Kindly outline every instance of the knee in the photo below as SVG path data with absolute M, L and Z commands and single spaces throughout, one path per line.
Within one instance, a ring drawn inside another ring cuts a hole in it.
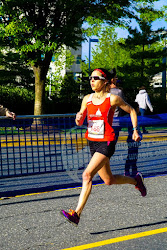
M 111 185 L 116 184 L 115 178 L 113 176 L 112 178 L 104 180 L 105 185 Z
M 104 184 L 105 182 L 105 185 L 112 185 L 114 183 L 110 180 L 105 180 Z
M 91 173 L 90 173 L 86 171 L 84 171 L 82 175 L 83 182 L 86 182 L 88 183 L 93 180 L 92 179 Z
M 105 185 L 112 185 L 112 184 L 111 180 L 105 180 L 104 184 L 105 182 Z

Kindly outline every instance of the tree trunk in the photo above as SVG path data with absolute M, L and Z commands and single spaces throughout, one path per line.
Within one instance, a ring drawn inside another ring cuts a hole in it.
M 52 57 L 53 52 L 49 52 L 45 54 L 45 58 L 44 59 L 41 63 L 37 65 L 33 65 L 32 67 L 34 72 L 35 78 L 35 96 L 34 111 L 34 115 L 42 115 L 44 112 L 44 107 L 45 89 L 46 77 L 49 67 Z
M 42 79 L 41 75 L 42 67 L 38 66 L 38 67 L 33 66 L 33 69 L 35 77 L 35 96 L 34 111 L 34 115 L 39 115 L 43 114 L 43 103 L 44 105 L 43 101 L 45 100 L 43 100 L 45 89 L 45 79 Z

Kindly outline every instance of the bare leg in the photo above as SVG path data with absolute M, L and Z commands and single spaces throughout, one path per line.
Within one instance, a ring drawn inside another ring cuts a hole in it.
M 83 177 L 82 190 L 80 194 L 79 200 L 75 211 L 79 217 L 86 203 L 91 191 L 92 187 L 92 180 L 94 175 L 98 172 L 98 173 L 105 183 L 106 185 L 117 184 L 131 184 L 136 185 L 137 183 L 135 179 L 130 177 L 118 175 L 112 175 L 112 171 L 111 173 L 109 158 L 100 153 L 96 152 L 93 156 L 91 160 L 83 174 Z
M 128 176 L 118 175 L 113 175 L 115 180 L 115 183 L 112 184 L 131 184 L 136 185 L 137 183 L 137 181 L 133 178 Z
M 83 175 L 82 191 L 81 191 L 77 207 L 75 211 L 78 215 L 79 217 L 86 203 L 91 191 L 92 187 L 92 180 L 93 176 L 97 173 L 99 169 L 103 167 L 103 166 L 106 162 L 108 159 L 106 156 L 97 152 L 96 152 L 91 159 L 91 160 L 84 172 Z
M 119 184 L 131 184 L 136 185 L 137 183 L 135 179 L 128 176 L 118 175 L 113 175 L 110 168 L 110 163 L 108 158 L 108 161 L 106 163 L 98 172 L 99 175 L 105 183 L 106 185 Z

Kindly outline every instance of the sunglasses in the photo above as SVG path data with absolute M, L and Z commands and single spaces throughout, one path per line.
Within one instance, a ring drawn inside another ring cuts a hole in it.
M 90 76 L 89 79 L 90 80 L 94 79 L 95 80 L 105 80 L 105 78 L 101 76 Z

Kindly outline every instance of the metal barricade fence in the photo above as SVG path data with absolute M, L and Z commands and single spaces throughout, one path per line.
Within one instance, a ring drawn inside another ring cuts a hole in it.
M 62 115 L 23 116 L 17 116 L 16 120 L 9 119 L 5 117 L 0 117 L 0 178 L 14 177 L 37 174 L 67 171 L 72 171 L 84 169 L 87 165 L 90 159 L 90 154 L 88 144 L 84 136 L 86 129 L 86 124 L 78 128 L 75 123 L 75 114 L 64 114 Z M 167 173 L 167 114 L 157 116 L 157 115 L 148 117 L 144 122 L 143 118 L 139 118 L 139 124 L 141 125 L 150 126 L 149 130 L 149 134 L 144 135 L 139 148 L 137 164 L 138 168 L 145 176 Z M 111 168 L 114 174 L 124 173 L 125 162 L 127 157 L 128 146 L 126 141 L 128 136 L 127 127 L 127 118 L 119 120 L 120 131 L 119 139 L 116 146 L 116 150 L 111 160 Z
M 0 120 L 0 162 L 1 166 L 0 171 L 0 178 L 21 176 L 35 174 L 56 172 L 70 170 L 72 169 L 85 168 L 90 158 L 89 152 L 86 139 L 83 137 L 86 130 L 86 126 L 78 127 L 75 124 L 75 114 L 68 114 L 66 115 L 53 115 L 31 116 L 17 116 L 16 120 L 7 119 L 2 116 Z

